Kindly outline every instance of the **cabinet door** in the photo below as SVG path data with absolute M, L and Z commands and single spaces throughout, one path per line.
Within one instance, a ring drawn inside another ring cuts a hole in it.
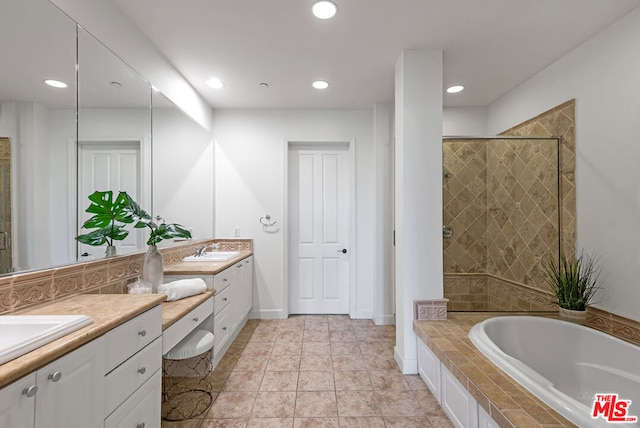
M 253 284 L 253 255 L 241 261 L 243 267 L 241 268 L 242 276 L 241 284 L 242 290 L 242 297 L 241 301 L 244 306 L 242 312 L 242 319 L 250 312 L 252 308 Z
M 103 425 L 104 415 L 104 366 L 105 344 L 104 337 L 100 337 L 38 370 L 36 374 L 38 390 L 36 404 L 36 428 L 77 428 L 98 427 Z
M 28 375 L 1 389 L 0 390 L 0 427 L 33 427 L 35 418 L 35 396 L 37 389 L 35 372 Z

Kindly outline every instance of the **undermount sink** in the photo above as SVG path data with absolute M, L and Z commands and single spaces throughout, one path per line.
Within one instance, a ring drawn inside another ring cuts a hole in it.
M 183 261 L 192 261 L 201 262 L 212 261 L 219 262 L 228 261 L 238 256 L 241 253 L 238 251 L 214 251 L 210 252 L 207 252 L 200 256 L 189 256 L 184 258 Z
M 92 319 L 85 315 L 2 315 L 0 319 L 0 364 L 7 362 L 77 330 L 93 323 Z

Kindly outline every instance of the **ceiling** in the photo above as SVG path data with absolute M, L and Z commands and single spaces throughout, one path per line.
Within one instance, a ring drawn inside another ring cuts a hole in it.
M 463 84 L 466 90 L 456 95 L 443 94 L 445 106 L 485 106 L 496 100 L 621 17 L 640 5 L 640 0 L 335 0 L 339 13 L 331 20 L 320 20 L 311 15 L 312 0 L 110 0 L 121 9 L 214 108 L 282 108 L 286 109 L 325 108 L 337 109 L 370 108 L 374 103 L 394 101 L 394 66 L 403 49 L 436 49 L 444 52 L 444 85 Z M 216 90 L 204 84 L 213 75 L 225 81 L 225 88 Z M 319 79 L 329 81 L 330 87 L 323 91 L 312 89 L 311 82 Z M 269 83 L 267 89 L 258 85 L 262 82 Z

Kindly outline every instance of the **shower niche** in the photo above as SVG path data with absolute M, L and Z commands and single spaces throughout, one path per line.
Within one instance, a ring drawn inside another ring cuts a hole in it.
M 444 294 L 449 300 L 448 311 L 539 311 L 554 310 L 551 296 L 547 290 L 540 266 L 547 257 L 557 257 L 561 249 L 560 161 L 559 138 L 541 138 L 496 137 L 492 138 L 444 138 L 443 143 L 443 238 Z

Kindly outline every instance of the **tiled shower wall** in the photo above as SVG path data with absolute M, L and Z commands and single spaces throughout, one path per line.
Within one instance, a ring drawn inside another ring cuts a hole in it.
M 449 310 L 487 310 L 498 307 L 503 310 L 532 310 L 530 304 L 524 304 L 518 296 L 501 298 L 497 290 L 502 290 L 505 282 L 545 290 L 545 285 L 539 268 L 542 258 L 558 253 L 558 221 L 557 140 L 488 139 L 466 140 L 446 140 L 443 145 L 443 170 L 444 224 L 453 229 L 453 237 L 443 240 L 445 281 L 445 295 L 449 300 Z

